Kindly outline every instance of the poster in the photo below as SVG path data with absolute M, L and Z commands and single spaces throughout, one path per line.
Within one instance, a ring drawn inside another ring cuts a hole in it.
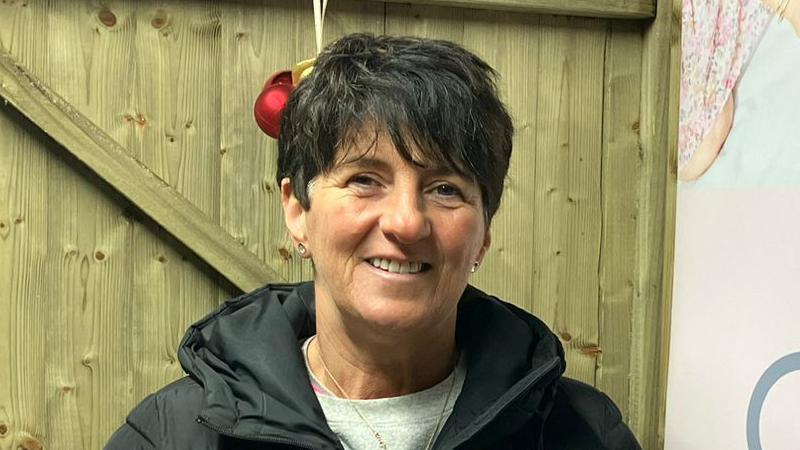
M 665 449 L 800 450 L 800 43 L 796 5 L 786 2 L 732 1 L 684 2 L 684 58 L 681 100 L 681 125 L 676 230 L 675 266 L 665 438 Z

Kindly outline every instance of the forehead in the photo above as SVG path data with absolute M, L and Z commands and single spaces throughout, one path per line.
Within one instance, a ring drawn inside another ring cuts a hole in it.
M 386 132 L 361 132 L 349 139 L 346 145 L 341 145 L 337 150 L 332 170 L 351 168 L 378 170 L 389 170 L 410 167 L 420 172 L 457 175 L 466 178 L 471 178 L 446 161 L 446 157 L 437 150 L 423 151 L 414 139 L 406 138 L 404 143 L 406 147 L 404 151 L 398 148 Z

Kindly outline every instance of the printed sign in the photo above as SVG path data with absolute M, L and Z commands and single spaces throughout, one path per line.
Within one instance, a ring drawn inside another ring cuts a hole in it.
M 800 41 L 796 20 L 782 20 L 758 1 L 707 2 L 719 12 L 711 21 L 684 16 L 684 39 L 692 45 L 691 26 L 713 26 L 711 42 L 731 50 L 709 51 L 707 59 L 698 58 L 684 67 L 681 96 L 703 95 L 702 101 L 682 103 L 680 160 L 676 233 L 675 266 L 666 425 L 665 449 L 800 450 Z M 722 70 L 726 76 L 688 77 L 687 66 L 694 75 Z M 725 25 L 727 8 L 737 8 L 730 26 Z M 737 28 L 745 18 L 764 27 Z M 742 70 L 731 70 L 738 56 Z M 746 42 L 752 42 L 752 52 L 743 52 Z M 753 19 L 755 13 L 766 20 Z

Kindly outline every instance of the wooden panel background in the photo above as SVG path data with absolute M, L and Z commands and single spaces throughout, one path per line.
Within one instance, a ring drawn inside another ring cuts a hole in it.
M 515 149 L 503 203 L 493 225 L 493 246 L 474 283 L 540 316 L 560 336 L 567 352 L 569 375 L 600 387 L 616 401 L 645 448 L 659 448 L 658 421 L 663 415 L 663 366 L 644 361 L 666 344 L 664 335 L 646 327 L 659 323 L 663 300 L 665 215 L 665 142 L 663 137 L 642 136 L 643 110 L 648 48 L 661 49 L 663 37 L 647 35 L 652 23 L 347 0 L 333 0 L 328 9 L 325 40 L 353 31 L 418 35 L 453 40 L 480 54 L 502 74 L 501 89 L 517 126 Z M 202 263 L 7 105 L 0 106 L 0 449 L 98 449 L 140 399 L 181 374 L 175 349 L 186 327 L 235 292 Z M 261 134 L 251 119 L 252 103 L 267 75 L 314 54 L 313 14 L 305 1 L 83 1 L 3 0 L 0 4 L 0 45 L 261 259 L 288 280 L 310 279 L 310 266 L 294 256 L 285 233 L 275 181 L 275 142 Z

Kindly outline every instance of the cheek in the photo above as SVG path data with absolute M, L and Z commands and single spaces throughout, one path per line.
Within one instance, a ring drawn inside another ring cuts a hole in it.
M 321 208 L 311 214 L 307 220 L 309 235 L 314 250 L 317 255 L 330 252 L 339 252 L 356 246 L 369 230 L 369 219 L 363 212 L 363 208 L 356 202 L 338 201 L 329 201 L 325 208 Z
M 470 267 L 473 263 L 479 252 L 484 242 L 485 230 L 483 223 L 483 219 L 477 217 L 473 214 L 462 214 L 454 217 L 447 221 L 443 221 L 440 228 L 440 242 L 446 254 L 450 256 L 450 264 L 455 266 L 464 267 Z

